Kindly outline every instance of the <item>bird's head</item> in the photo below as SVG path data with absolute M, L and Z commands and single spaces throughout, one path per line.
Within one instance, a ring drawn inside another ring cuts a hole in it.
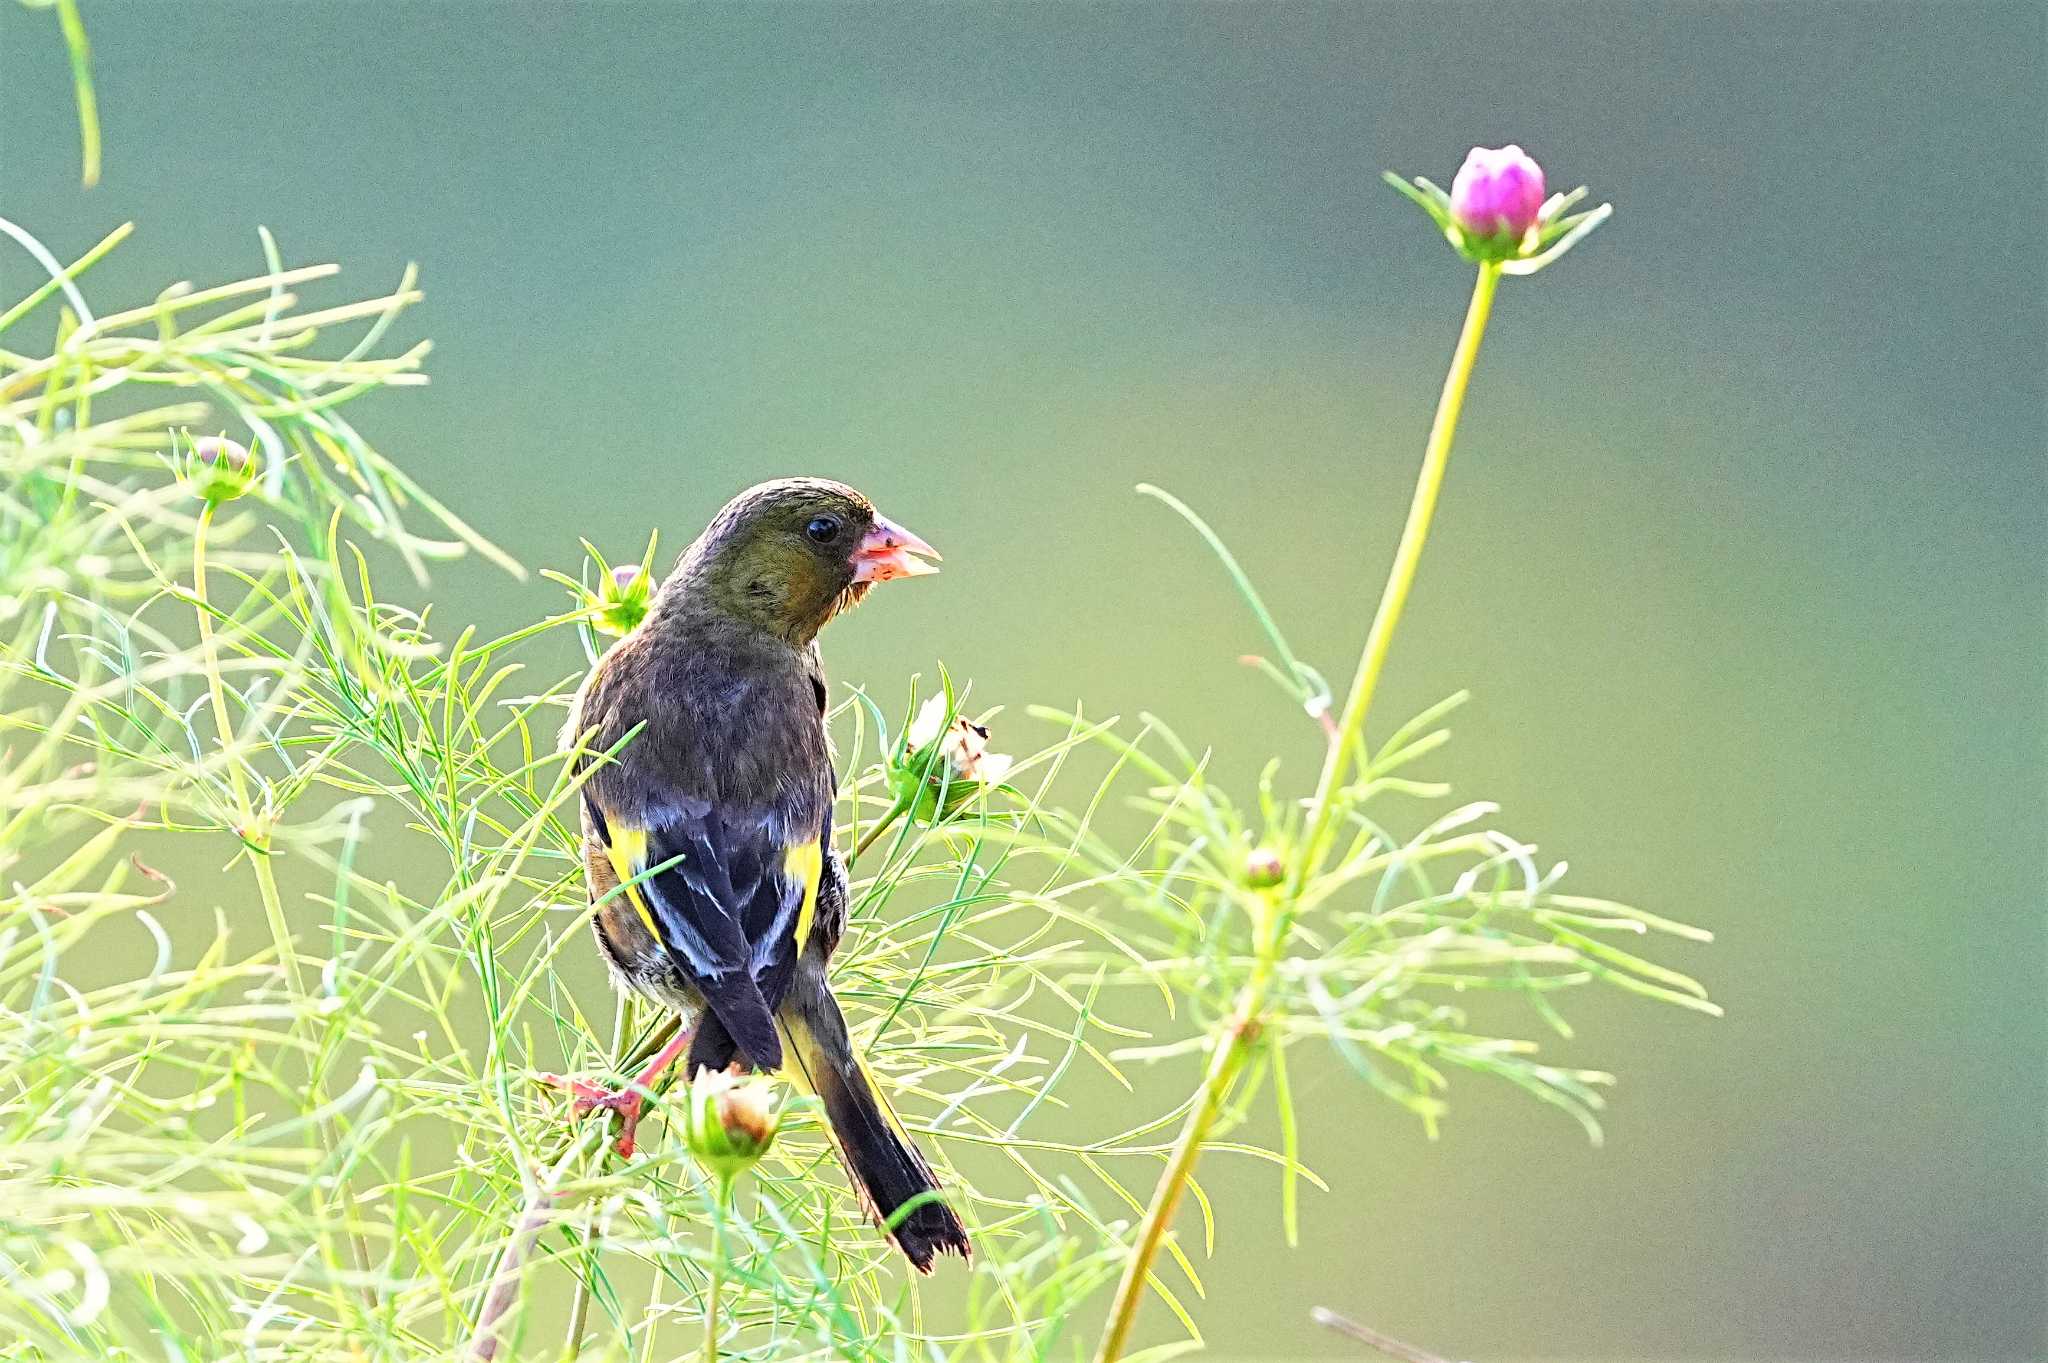
M 732 499 L 684 554 L 674 581 L 688 596 L 799 644 L 807 643 L 834 614 L 859 601 L 873 583 L 936 572 L 937 551 L 919 537 L 881 515 L 861 493 L 843 484 L 818 478 L 787 478 L 759 484 Z

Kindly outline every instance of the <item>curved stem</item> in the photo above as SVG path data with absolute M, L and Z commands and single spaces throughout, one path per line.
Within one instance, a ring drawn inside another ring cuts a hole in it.
M 1390 649 L 1393 636 L 1413 584 L 1445 475 L 1458 421 L 1501 275 L 1498 262 L 1482 263 L 1428 437 L 1422 465 L 1396 555 L 1375 614 L 1335 737 L 1329 748 L 1310 810 L 1303 852 L 1294 869 L 1291 887 L 1295 893 L 1318 871 L 1327 853 L 1337 791 L 1345 777 L 1353 750 L 1364 751 L 1363 735 L 1367 715 Z
M 645 1314 L 646 1325 L 641 1347 L 640 1363 L 654 1363 L 663 1291 L 664 1278 L 658 1270 L 650 1286 Z
M 208 595 L 207 540 L 219 502 L 206 500 L 193 535 L 193 588 L 202 664 L 222 758 L 228 770 L 236 832 L 250 861 L 273 944 L 295 1000 L 305 998 L 306 989 L 271 861 L 271 830 L 267 813 L 259 821 L 237 750 L 237 736 L 229 715 L 211 617 L 212 610 Z M 367 1280 L 373 1262 L 366 1237 L 353 1222 L 345 1232 L 354 1268 L 365 1280 L 358 1290 L 365 1309 L 374 1314 L 378 1296 Z M 338 1148 L 331 1119 L 322 1116 L 317 1123 L 321 1146 L 329 1151 Z M 312 1104 L 317 1107 L 325 1100 L 317 1065 L 312 1076 Z M 352 1205 L 353 1198 L 342 1196 L 343 1205 Z M 326 1194 L 315 1191 L 315 1196 L 326 1202 Z
M 594 1280 L 597 1273 L 603 1229 L 594 1208 L 586 1218 L 582 1237 L 585 1256 L 577 1273 L 561 1363 L 572 1363 L 580 1356 Z M 620 993 L 615 997 L 615 1012 L 610 1054 L 616 1056 L 624 1045 L 631 1005 L 628 994 Z M 675 1018 L 674 1024 L 680 1027 L 680 1018 Z
M 1313 1321 L 1365 1345 L 1378 1353 L 1405 1363 L 1451 1363 L 1447 1359 L 1384 1334 L 1319 1305 L 1311 1309 L 1310 1316 Z
M 605 1230 L 597 1209 L 593 1208 L 585 1217 L 582 1233 L 586 1261 L 578 1275 L 576 1290 L 572 1299 L 568 1326 L 561 1363 L 572 1363 L 581 1356 L 582 1343 L 588 1324 L 588 1310 L 592 1297 L 591 1282 L 596 1270 Z
M 601 1128 L 591 1127 L 553 1164 L 540 1170 L 530 1182 L 518 1216 L 506 1238 L 466 1351 L 466 1357 L 474 1363 L 493 1363 L 506 1341 L 502 1334 L 508 1323 L 507 1318 L 520 1299 L 525 1271 L 542 1234 L 555 1220 L 555 1211 L 563 1199 L 562 1188 L 580 1173 L 579 1165 L 591 1158 L 603 1142 L 590 1140 L 590 1135 Z
M 193 566 L 194 594 L 198 604 L 196 612 L 203 670 L 205 674 L 218 739 L 228 771 L 237 818 L 246 821 L 249 811 L 247 786 L 239 764 L 232 759 L 232 729 L 221 678 L 208 598 L 206 546 L 218 503 L 208 499 L 201 510 L 193 540 Z M 238 825 L 235 833 L 246 839 L 251 831 Z

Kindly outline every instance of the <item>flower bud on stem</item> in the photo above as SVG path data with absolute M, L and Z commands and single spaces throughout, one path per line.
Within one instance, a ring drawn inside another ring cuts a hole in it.
M 781 1117 L 765 1081 L 739 1079 L 727 1072 L 700 1069 L 691 1082 L 684 1111 L 684 1139 L 692 1154 L 715 1180 L 709 1275 L 704 1312 L 705 1335 L 703 1353 L 705 1363 L 716 1363 L 725 1261 L 724 1224 L 730 1210 L 735 1182 L 767 1153 L 778 1133 Z

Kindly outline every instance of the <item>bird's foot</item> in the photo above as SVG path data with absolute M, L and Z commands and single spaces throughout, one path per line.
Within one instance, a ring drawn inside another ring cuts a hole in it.
M 549 1073 L 537 1076 L 539 1083 L 571 1093 L 576 1114 L 581 1116 L 599 1108 L 619 1114 L 621 1133 L 616 1145 L 621 1156 L 630 1158 L 634 1151 L 637 1128 L 653 1086 L 667 1068 L 689 1047 L 693 1029 L 678 1026 L 670 1037 L 626 1088 L 614 1090 L 588 1079 Z
M 622 1157 L 630 1157 L 634 1153 L 637 1128 L 645 1107 L 644 1090 L 638 1085 L 616 1090 L 606 1088 L 592 1080 L 552 1073 L 543 1073 L 536 1077 L 545 1086 L 569 1092 L 576 1115 L 581 1116 L 600 1109 L 614 1112 L 620 1117 L 620 1134 L 615 1146 Z

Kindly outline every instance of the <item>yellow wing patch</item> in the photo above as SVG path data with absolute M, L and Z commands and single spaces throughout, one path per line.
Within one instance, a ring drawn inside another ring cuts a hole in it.
M 645 860 L 647 835 L 644 829 L 621 827 L 615 824 L 610 827 L 611 840 L 606 851 L 619 884 L 651 936 L 660 941 L 661 934 L 653 915 L 635 880 Z
M 803 896 L 794 931 L 795 950 L 799 955 L 803 953 L 812 929 L 823 864 L 823 855 L 820 842 L 815 839 L 808 842 L 790 847 L 785 854 L 784 871 L 802 886 Z

